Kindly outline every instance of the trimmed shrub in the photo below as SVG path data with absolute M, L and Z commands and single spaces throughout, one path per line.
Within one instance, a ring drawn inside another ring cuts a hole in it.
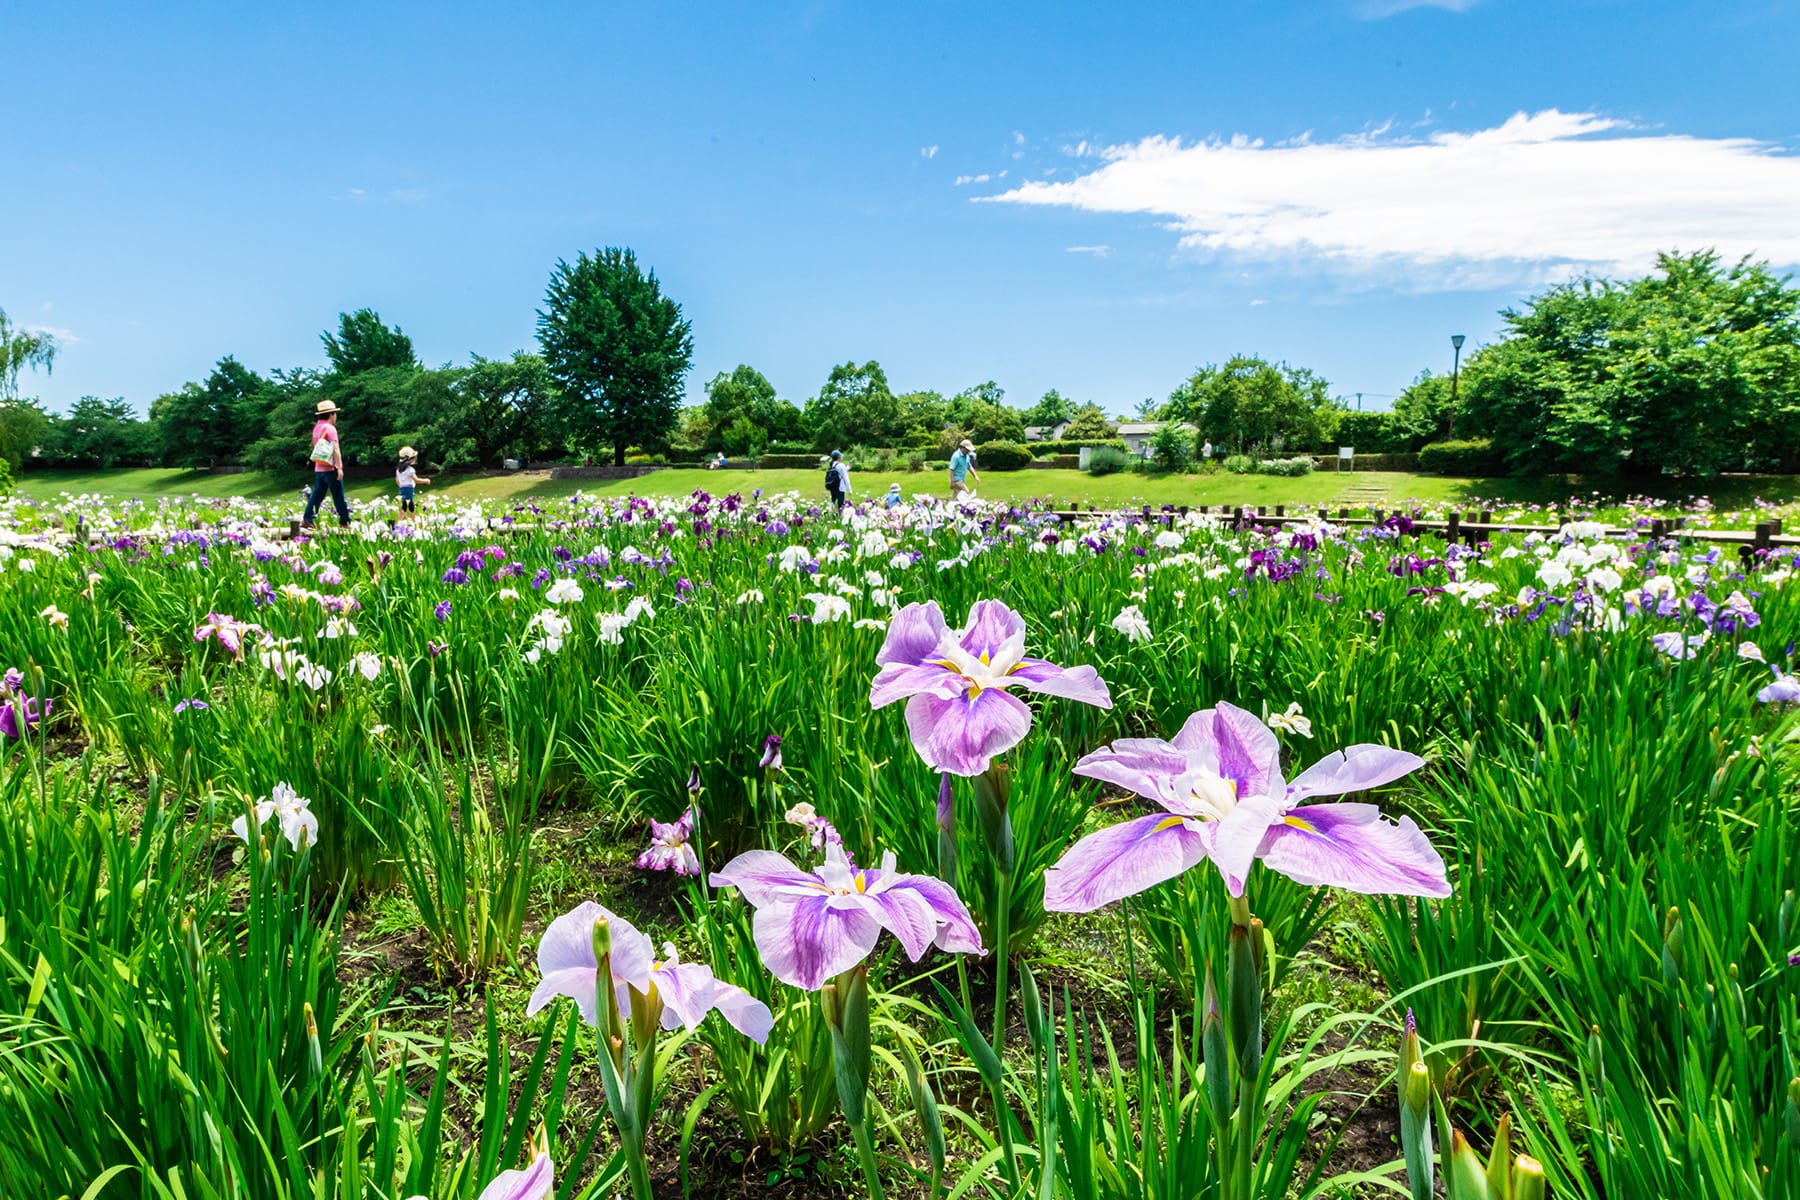
M 1092 450 L 1089 456 L 1087 472 L 1091 475 L 1100 476 L 1121 472 L 1131 467 L 1134 463 L 1134 459 L 1125 449 L 1108 446 L 1102 446 Z
M 1228 472 L 1235 474 L 1247 474 L 1253 472 L 1256 465 L 1255 460 L 1245 455 L 1232 455 L 1225 458 L 1223 462 L 1224 469 Z
M 1047 440 L 1028 444 L 1030 450 L 1035 456 L 1042 457 L 1055 454 L 1078 453 L 1080 449 L 1106 447 L 1128 450 L 1126 443 L 1120 439 L 1078 439 Z
M 821 466 L 821 461 L 825 456 L 815 452 L 806 453 L 766 453 L 758 461 L 758 467 L 765 469 L 807 469 Z
M 1489 439 L 1464 440 L 1440 442 L 1425 446 L 1418 455 L 1420 469 L 1428 473 L 1453 476 L 1492 476 L 1506 474 L 1504 462 Z
M 1010 471 L 1022 469 L 1032 461 L 1032 452 L 1026 445 L 1012 442 L 991 442 L 977 447 L 977 470 L 988 469 L 999 471 Z

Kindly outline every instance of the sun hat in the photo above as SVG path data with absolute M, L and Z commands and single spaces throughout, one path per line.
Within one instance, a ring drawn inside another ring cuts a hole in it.
M 890 484 L 889 492 L 900 492 L 902 485 L 897 481 Z
M 401 461 L 416 459 L 417 453 L 413 447 L 409 446 L 403 446 L 398 452 L 398 456 Z
M 969 439 L 963 439 L 959 444 L 959 448 L 970 453 L 975 453 L 975 447 Z
M 337 413 L 339 410 L 333 401 L 328 399 L 320 401 L 316 406 L 315 411 L 316 415 L 322 416 Z
M 842 456 L 842 452 L 837 450 L 831 451 L 830 458 L 833 460 L 841 460 Z

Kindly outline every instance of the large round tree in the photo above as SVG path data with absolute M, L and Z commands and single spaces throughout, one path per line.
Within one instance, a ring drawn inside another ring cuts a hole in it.
M 591 256 L 582 253 L 573 263 L 559 260 L 552 274 L 544 309 L 539 312 L 538 330 L 544 361 L 561 394 L 561 411 L 572 447 L 591 453 L 610 447 L 615 465 L 623 465 L 627 447 L 661 445 L 677 425 L 682 395 L 682 381 L 692 361 L 692 332 L 677 303 L 663 294 L 654 272 L 645 272 L 630 249 L 608 247 Z

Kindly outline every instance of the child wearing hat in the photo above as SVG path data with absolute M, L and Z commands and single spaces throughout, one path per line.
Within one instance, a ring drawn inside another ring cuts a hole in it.
M 891 509 L 899 506 L 903 501 L 901 484 L 896 481 L 891 484 L 885 500 L 885 507 Z
M 416 511 L 415 498 L 415 487 L 421 485 L 431 485 L 431 479 L 417 476 L 416 467 L 417 452 L 413 447 L 407 446 L 400 449 L 396 477 L 399 493 L 401 511 L 411 513 Z

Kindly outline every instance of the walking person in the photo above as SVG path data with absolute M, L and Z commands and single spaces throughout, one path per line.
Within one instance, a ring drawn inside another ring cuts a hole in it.
M 849 477 L 849 468 L 840 451 L 834 450 L 830 456 L 826 474 L 826 483 L 828 494 L 837 510 L 841 513 L 845 507 L 852 490 Z
M 417 451 L 409 446 L 400 449 L 396 478 L 399 494 L 401 512 L 416 513 L 415 494 L 416 487 L 422 485 L 429 486 L 432 480 L 417 475 L 416 468 Z
M 313 527 L 315 516 L 329 493 L 339 517 L 340 527 L 348 527 L 351 521 L 343 487 L 344 467 L 336 424 L 338 409 L 334 402 L 326 398 L 316 405 L 315 412 L 318 419 L 313 429 L 310 459 L 314 467 L 313 487 L 304 513 L 303 526 Z
M 950 459 L 949 467 L 951 496 L 953 500 L 973 492 L 968 482 L 968 477 L 973 476 L 974 480 L 979 484 L 979 475 L 974 466 L 976 455 L 975 447 L 969 439 L 963 439 Z

